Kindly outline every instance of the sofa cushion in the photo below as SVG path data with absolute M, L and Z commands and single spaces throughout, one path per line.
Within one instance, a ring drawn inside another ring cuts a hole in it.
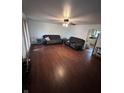
M 75 42 L 79 43 L 83 42 L 83 39 L 78 38 L 74 37 L 70 37 L 69 41 L 70 39 L 70 42 L 74 43 L 72 42 Z
M 58 40 L 52 40 L 45 42 L 48 44 L 57 44 L 62 43 L 62 40 L 60 39 Z

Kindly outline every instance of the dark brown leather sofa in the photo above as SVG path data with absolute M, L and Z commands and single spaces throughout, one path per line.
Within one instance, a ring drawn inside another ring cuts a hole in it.
M 85 42 L 85 40 L 75 37 L 70 37 L 68 41 L 65 42 L 65 45 L 69 46 L 77 50 L 82 50 L 84 46 Z
M 43 35 L 43 36 L 44 41 L 45 39 L 44 44 L 59 44 L 63 43 L 61 38 L 60 35 Z M 46 40 L 46 39 L 48 36 L 50 40 Z

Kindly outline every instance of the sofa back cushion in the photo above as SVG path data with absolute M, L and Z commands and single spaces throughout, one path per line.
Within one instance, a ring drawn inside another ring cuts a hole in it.
M 79 43 L 84 44 L 85 42 L 85 40 L 75 37 L 70 37 L 69 41 L 72 43 Z
M 49 37 L 50 41 L 51 40 L 61 39 L 60 35 L 43 35 L 43 38 Z

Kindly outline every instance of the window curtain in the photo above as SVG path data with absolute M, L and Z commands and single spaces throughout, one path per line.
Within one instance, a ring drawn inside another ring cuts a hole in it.
M 28 24 L 26 19 L 22 19 L 22 57 L 25 58 L 26 58 L 29 52 L 30 46 L 31 45 L 30 40 L 29 32 L 28 28 Z

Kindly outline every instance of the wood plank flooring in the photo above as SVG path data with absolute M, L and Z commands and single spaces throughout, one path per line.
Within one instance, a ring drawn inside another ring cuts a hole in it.
M 40 45 L 42 46 L 34 45 L 36 46 L 32 46 L 31 53 L 30 58 L 31 56 L 31 71 L 29 75 L 29 83 L 28 85 L 29 93 L 101 93 L 101 61 L 100 59 L 93 56 L 91 56 L 91 51 L 89 50 L 77 51 L 67 46 L 63 45 L 46 45 L 48 46 Z

